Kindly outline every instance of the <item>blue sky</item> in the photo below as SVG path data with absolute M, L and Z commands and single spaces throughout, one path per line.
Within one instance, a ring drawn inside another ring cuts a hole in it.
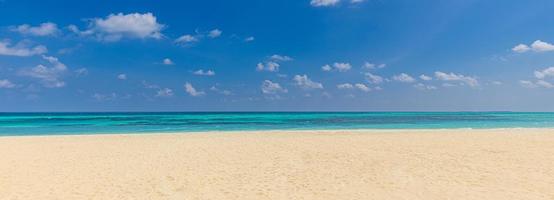
M 554 111 L 554 15 L 550 14 L 554 6 L 553 1 L 482 1 L 336 0 L 228 1 L 145 1 L 132 0 L 103 3 L 96 1 L 54 1 L 0 0 L 0 111 L 303 111 Z

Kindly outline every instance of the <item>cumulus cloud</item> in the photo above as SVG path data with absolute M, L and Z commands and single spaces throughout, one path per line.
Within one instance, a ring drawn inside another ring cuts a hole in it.
M 372 90 L 364 84 L 360 83 L 356 83 L 358 84 L 355 84 L 355 87 L 360 90 L 366 92 L 368 92 Z
M 516 45 L 516 46 L 512 48 L 512 51 L 519 53 L 523 53 L 528 51 L 532 49 L 528 46 L 524 44 L 520 44 Z
M 281 55 L 275 54 L 271 56 L 270 55 L 270 60 L 277 61 L 291 61 L 294 59 L 290 58 L 292 57 L 286 56 Z
M 176 39 L 175 42 L 178 43 L 186 45 L 200 41 L 199 40 L 198 38 L 192 35 L 186 34 L 188 35 L 183 35 Z
M 352 84 L 348 83 L 343 83 L 345 84 L 341 84 L 337 85 L 337 88 L 340 89 L 353 89 L 354 87 Z
M 435 76 L 438 80 L 447 81 L 455 81 L 463 83 L 468 85 L 472 87 L 475 87 L 479 85 L 479 83 L 477 79 L 473 77 L 470 77 L 459 74 L 451 73 L 446 73 L 438 71 L 436 73 L 435 71 Z
M 340 72 L 345 72 L 350 70 L 352 66 L 351 65 L 350 63 L 340 63 L 336 62 L 331 65 L 333 66 L 329 65 L 325 65 L 320 68 L 324 71 L 332 71 L 333 69 Z
M 351 69 L 351 65 L 348 63 L 335 63 L 334 62 L 333 67 L 336 69 L 340 72 L 345 72 Z
M 432 80 L 432 77 L 428 76 L 424 74 L 423 74 L 419 76 L 420 79 L 425 81 L 429 81 Z
M 366 80 L 370 83 L 375 84 L 379 84 L 383 82 L 384 80 L 381 76 L 375 75 L 371 73 L 366 73 L 364 74 L 366 78 Z
M 539 71 L 535 71 L 534 73 L 535 77 L 539 79 L 543 79 L 547 77 L 553 77 L 554 75 L 554 67 L 549 67 L 547 68 Z
M 28 24 L 23 24 L 15 27 L 11 27 L 10 30 L 16 32 L 26 35 L 41 36 L 52 36 L 57 35 L 60 31 L 55 23 L 47 22 L 43 23 L 38 26 L 32 26 Z
M 371 63 L 366 61 L 362 66 L 363 69 L 370 69 L 368 70 L 376 69 L 380 69 L 386 67 L 386 64 L 377 64 Z
M 224 90 L 217 88 L 219 87 L 213 86 L 210 89 L 210 90 L 220 94 L 228 96 L 234 94 L 230 91 L 228 90 Z
M 197 91 L 193 86 L 193 85 L 187 82 L 186 82 L 184 86 L 185 90 L 190 96 L 197 97 L 205 95 L 205 92 L 201 91 Z
M 540 40 L 535 40 L 530 46 L 523 44 L 519 44 L 512 48 L 512 51 L 519 53 L 523 53 L 532 50 L 536 52 L 541 52 L 554 51 L 554 45 Z
M 127 79 L 127 75 L 125 74 L 119 74 L 117 77 L 117 79 L 122 80 L 126 80 Z
M 21 42 L 15 45 L 11 46 L 9 41 L 0 41 L 0 55 L 11 56 L 18 56 L 23 57 L 37 55 L 43 54 L 47 52 L 47 48 L 44 46 L 40 45 L 32 47 L 28 47 L 25 43 L 26 42 Z
M 174 65 L 174 63 L 171 59 L 167 58 L 163 59 L 163 60 L 162 64 L 167 65 Z
M 332 69 L 332 67 L 331 66 L 327 64 L 328 65 L 325 65 L 321 67 L 322 71 L 331 71 Z
M 288 90 L 280 86 L 280 84 L 272 82 L 273 81 L 267 80 L 265 80 L 262 82 L 261 89 L 264 94 L 272 94 L 283 93 L 287 93 L 288 91 Z
M 307 75 L 295 75 L 293 79 L 294 80 L 296 85 L 304 89 L 323 89 L 323 85 L 321 83 L 315 82 L 309 79 Z
M 333 6 L 339 3 L 341 1 L 339 0 L 311 0 L 310 3 L 312 6 L 316 7 L 320 7 Z
M 246 42 L 251 42 L 255 40 L 255 37 L 251 36 L 246 38 L 243 40 Z
M 351 84 L 349 83 L 343 83 L 345 84 L 341 84 L 337 85 L 337 88 L 340 89 L 344 90 L 347 89 L 357 89 L 364 92 L 370 92 L 372 89 L 366 85 L 362 83 Z
M 9 80 L 5 79 L 0 79 L 0 88 L 4 88 L 8 89 L 10 88 L 14 88 L 17 86 Z
M 205 71 L 201 69 L 193 72 L 194 75 L 205 76 L 214 76 L 215 74 L 216 73 L 212 70 L 207 70 Z
M 118 41 L 123 38 L 134 38 L 143 39 L 150 38 L 159 39 L 163 37 L 161 31 L 165 26 L 157 22 L 157 18 L 151 13 L 133 13 L 127 14 L 119 13 L 117 14 L 111 14 L 104 18 L 95 18 L 91 20 L 87 30 L 83 31 L 80 31 L 77 26 L 73 25 L 68 26 L 68 29 L 83 36 L 92 35 L 96 36 L 99 40 L 106 41 Z
M 168 88 L 163 88 L 159 90 L 158 89 L 156 96 L 157 97 L 170 97 L 174 95 L 173 90 L 172 90 Z
M 273 55 L 268 57 L 264 64 L 264 62 L 259 62 L 256 66 L 256 70 L 259 71 L 264 71 L 275 72 L 279 71 L 280 64 L 278 63 L 282 62 L 291 61 L 294 59 L 290 58 L 292 57 L 275 54 Z
M 393 80 L 406 83 L 411 83 L 417 81 L 414 78 L 409 75 L 405 73 L 401 73 L 401 74 L 393 76 Z
M 526 80 L 520 80 L 519 82 L 521 86 L 528 88 L 535 88 L 539 87 L 548 88 L 554 88 L 554 84 L 551 83 L 544 80 L 538 80 L 534 82 Z
M 35 67 L 29 69 L 25 69 L 20 72 L 21 75 L 39 79 L 45 87 L 54 88 L 65 87 L 65 82 L 61 78 L 67 70 L 66 65 L 60 62 L 57 57 L 47 56 L 42 55 L 42 58 L 54 66 L 48 67 L 40 64 Z
M 552 51 L 554 50 L 554 45 L 550 44 L 551 43 L 544 42 L 540 40 L 536 40 L 536 41 L 532 43 L 531 48 L 535 51 L 539 52 Z
M 222 35 L 222 31 L 218 29 L 213 29 L 215 30 L 211 30 L 208 34 L 208 37 L 212 38 L 216 38 L 221 36 Z
M 275 72 L 279 70 L 280 64 L 272 61 L 267 61 L 265 64 L 260 62 L 260 63 L 257 64 L 256 70 L 259 71 L 266 71 Z
M 413 85 L 416 89 L 421 90 L 436 90 L 437 88 L 436 86 L 428 85 L 422 83 L 418 83 Z

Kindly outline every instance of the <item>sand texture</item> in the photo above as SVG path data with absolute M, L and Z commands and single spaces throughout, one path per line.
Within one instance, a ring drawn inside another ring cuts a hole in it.
M 0 199 L 119 199 L 211 199 L 215 200 L 234 199 L 256 200 L 271 199 L 388 199 L 527 199 L 554 199 L 554 129 L 495 129 L 491 130 L 439 130 L 289 131 L 199 133 L 168 134 L 122 135 L 0 137 Z

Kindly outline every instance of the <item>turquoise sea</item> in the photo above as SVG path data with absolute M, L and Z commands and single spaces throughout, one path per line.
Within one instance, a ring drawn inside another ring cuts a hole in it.
M 554 113 L 487 112 L 245 112 L 205 113 L 201 112 L 189 113 L 176 113 L 0 113 L 0 136 L 17 135 L 47 135 L 80 134 L 136 133 L 167 132 L 191 132 L 214 131 L 247 130 L 294 130 L 317 129 L 427 129 L 472 128 L 478 129 L 495 128 L 513 128 L 517 127 L 530 128 L 537 128 L 554 127 Z

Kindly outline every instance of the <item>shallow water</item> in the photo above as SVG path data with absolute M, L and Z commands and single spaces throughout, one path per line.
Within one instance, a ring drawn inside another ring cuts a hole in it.
M 357 113 L 347 112 L 274 112 L 200 113 L 178 113 L 173 113 L 0 113 L 0 135 L 47 135 L 80 134 L 129 133 L 176 132 L 183 132 L 245 130 L 292 130 L 315 129 L 433 129 L 456 128 L 513 128 L 517 127 L 528 128 L 545 128 L 554 127 L 554 113 L 484 112 L 361 112 Z

